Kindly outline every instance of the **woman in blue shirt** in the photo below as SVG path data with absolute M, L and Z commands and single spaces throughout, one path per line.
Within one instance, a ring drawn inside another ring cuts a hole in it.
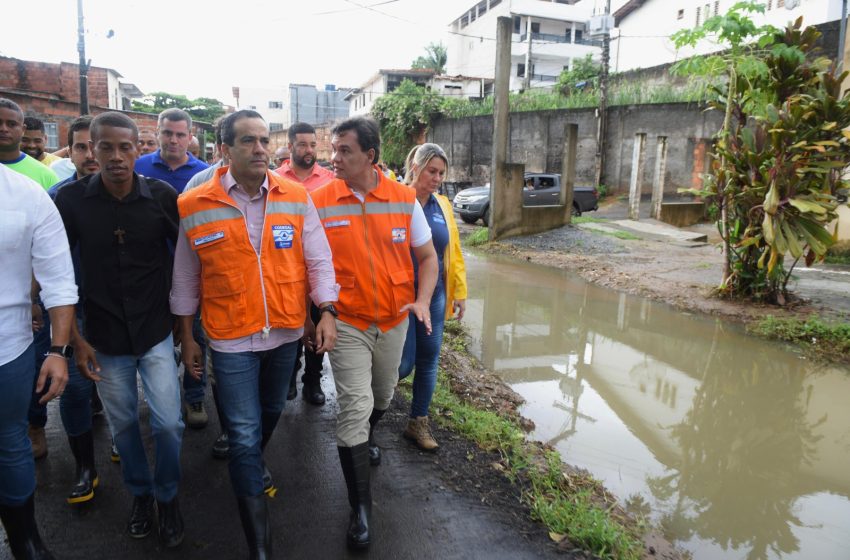
M 432 240 L 438 256 L 440 275 L 432 296 L 430 310 L 432 324 L 431 334 L 426 333 L 424 325 L 411 316 L 399 371 L 399 378 L 406 378 L 415 368 L 412 402 L 409 420 L 403 435 L 425 451 L 436 451 L 439 447 L 430 430 L 428 411 L 436 384 L 438 363 L 443 334 L 444 321 L 456 312 L 458 320 L 463 317 L 467 293 L 465 267 L 460 246 L 459 234 L 449 200 L 437 192 L 446 174 L 448 163 L 445 153 L 439 145 L 427 143 L 413 149 L 407 158 L 405 182 L 415 189 L 417 198 L 423 209 L 432 232 Z M 418 281 L 418 272 L 414 259 L 414 269 Z

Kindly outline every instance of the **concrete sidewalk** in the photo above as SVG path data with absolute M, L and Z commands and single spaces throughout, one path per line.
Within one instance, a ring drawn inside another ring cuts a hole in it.
M 373 513 L 372 518 L 373 542 L 367 554 L 349 554 L 345 544 L 349 507 L 337 453 L 334 432 L 336 405 L 332 379 L 327 376 L 322 380 L 329 399 L 324 408 L 309 405 L 300 397 L 288 403 L 274 437 L 266 451 L 266 459 L 280 492 L 269 501 L 275 557 L 317 560 L 354 557 L 384 559 L 501 559 L 562 558 L 542 526 L 530 522 L 517 490 L 495 471 L 481 473 L 498 456 L 485 456 L 470 443 L 446 431 L 435 431 L 442 448 L 436 455 L 422 454 L 400 437 L 406 420 L 406 405 L 397 397 L 378 429 L 378 440 L 384 451 L 383 463 L 372 470 Z M 143 540 L 132 540 L 124 531 L 132 500 L 122 484 L 120 466 L 109 461 L 109 433 L 102 416 L 95 419 L 97 465 L 100 481 L 94 500 L 77 509 L 64 502 L 74 474 L 73 462 L 59 417 L 58 402 L 49 403 L 48 456 L 37 463 L 36 513 L 43 538 L 58 559 L 112 559 L 131 560 L 162 557 L 186 559 L 240 559 L 248 556 L 225 461 L 213 459 L 209 450 L 219 432 L 210 396 L 206 403 L 212 420 L 205 430 L 185 430 L 183 450 L 183 480 L 179 495 L 186 526 L 185 541 L 176 551 L 162 551 L 155 533 Z M 0 545 L 0 558 L 11 558 L 7 545 Z M 142 431 L 150 445 L 147 427 Z

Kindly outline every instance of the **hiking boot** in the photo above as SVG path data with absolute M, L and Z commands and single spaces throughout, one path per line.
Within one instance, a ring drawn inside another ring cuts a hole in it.
M 142 496 L 135 496 L 133 502 L 130 517 L 127 524 L 127 531 L 130 536 L 137 539 L 147 537 L 150 533 L 152 528 L 154 516 L 154 499 L 152 495 L 146 495 Z
M 43 427 L 37 427 L 29 424 L 28 432 L 28 436 L 31 442 L 33 457 L 36 460 L 40 459 L 46 456 L 48 452 L 45 431 Z
M 229 456 L 229 437 L 227 432 L 222 432 L 218 438 L 217 438 L 212 447 L 212 454 L 214 458 L 221 459 L 227 459 Z
M 439 447 L 439 445 L 433 436 L 430 429 L 429 420 L 430 419 L 426 416 L 409 419 L 408 423 L 403 435 L 407 439 L 413 442 L 420 450 L 428 452 L 435 452 Z
M 199 402 L 195 403 L 184 403 L 184 416 L 187 426 L 193 429 L 202 429 L 208 424 L 208 415 L 204 407 L 203 402 Z
M 111 462 L 116 463 L 120 463 L 120 456 L 116 446 L 113 439 L 111 443 L 110 450 L 110 458 Z

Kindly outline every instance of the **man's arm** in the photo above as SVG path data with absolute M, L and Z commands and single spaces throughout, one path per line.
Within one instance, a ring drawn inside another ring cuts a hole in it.
M 200 347 L 193 337 L 193 321 L 198 308 L 201 284 L 200 275 L 201 271 L 200 262 L 196 254 L 190 247 L 188 239 L 181 224 L 179 229 L 175 251 L 171 293 L 169 298 L 171 311 L 177 318 L 178 328 L 178 333 L 181 343 L 181 350 L 185 371 L 197 379 L 201 377 L 202 356 Z
M 312 201 L 308 196 L 308 210 L 304 219 L 303 247 L 308 276 L 308 284 L 311 288 L 310 297 L 320 309 L 325 307 L 338 300 L 339 285 L 336 283 L 331 251 L 322 225 Z M 307 335 L 312 335 L 312 339 L 307 342 L 313 346 L 314 352 L 319 353 L 327 352 L 333 349 L 337 338 L 335 318 L 331 313 L 322 313 L 320 321 L 315 327 L 315 333 L 310 333 L 309 325 L 306 325 Z M 310 321 L 309 304 L 307 310 L 307 321 Z

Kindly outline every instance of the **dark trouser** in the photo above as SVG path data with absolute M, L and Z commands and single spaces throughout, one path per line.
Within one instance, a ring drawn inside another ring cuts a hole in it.
M 91 430 L 91 400 L 94 388 L 94 383 L 81 375 L 74 360 L 70 359 L 68 363 L 68 382 L 64 391 L 60 398 L 60 414 L 64 429 L 69 436 L 79 436 Z M 39 399 L 49 390 L 49 381 L 41 393 L 35 393 L 35 387 L 45 354 L 50 349 L 50 322 L 48 313 L 41 303 L 44 326 L 34 334 L 35 372 L 28 412 L 28 421 L 30 425 L 43 428 L 47 422 L 47 404 L 40 404 Z M 82 322 L 77 318 L 78 329 L 82 332 Z
M 295 386 L 297 374 L 300 368 L 302 354 L 304 357 L 304 373 L 302 376 L 302 383 L 314 385 L 319 384 L 322 376 L 324 353 L 318 354 L 304 347 L 302 341 L 298 340 L 297 353 L 290 383 Z M 322 314 L 316 305 L 311 304 L 310 313 L 314 324 L 318 324 Z
M 34 374 L 34 347 L 32 343 L 22 354 L 13 360 L 0 366 L 0 450 L 0 504 L 4 506 L 18 506 L 24 504 L 32 495 L 35 489 L 35 470 L 30 441 L 27 436 L 27 424 L 26 415 Z

